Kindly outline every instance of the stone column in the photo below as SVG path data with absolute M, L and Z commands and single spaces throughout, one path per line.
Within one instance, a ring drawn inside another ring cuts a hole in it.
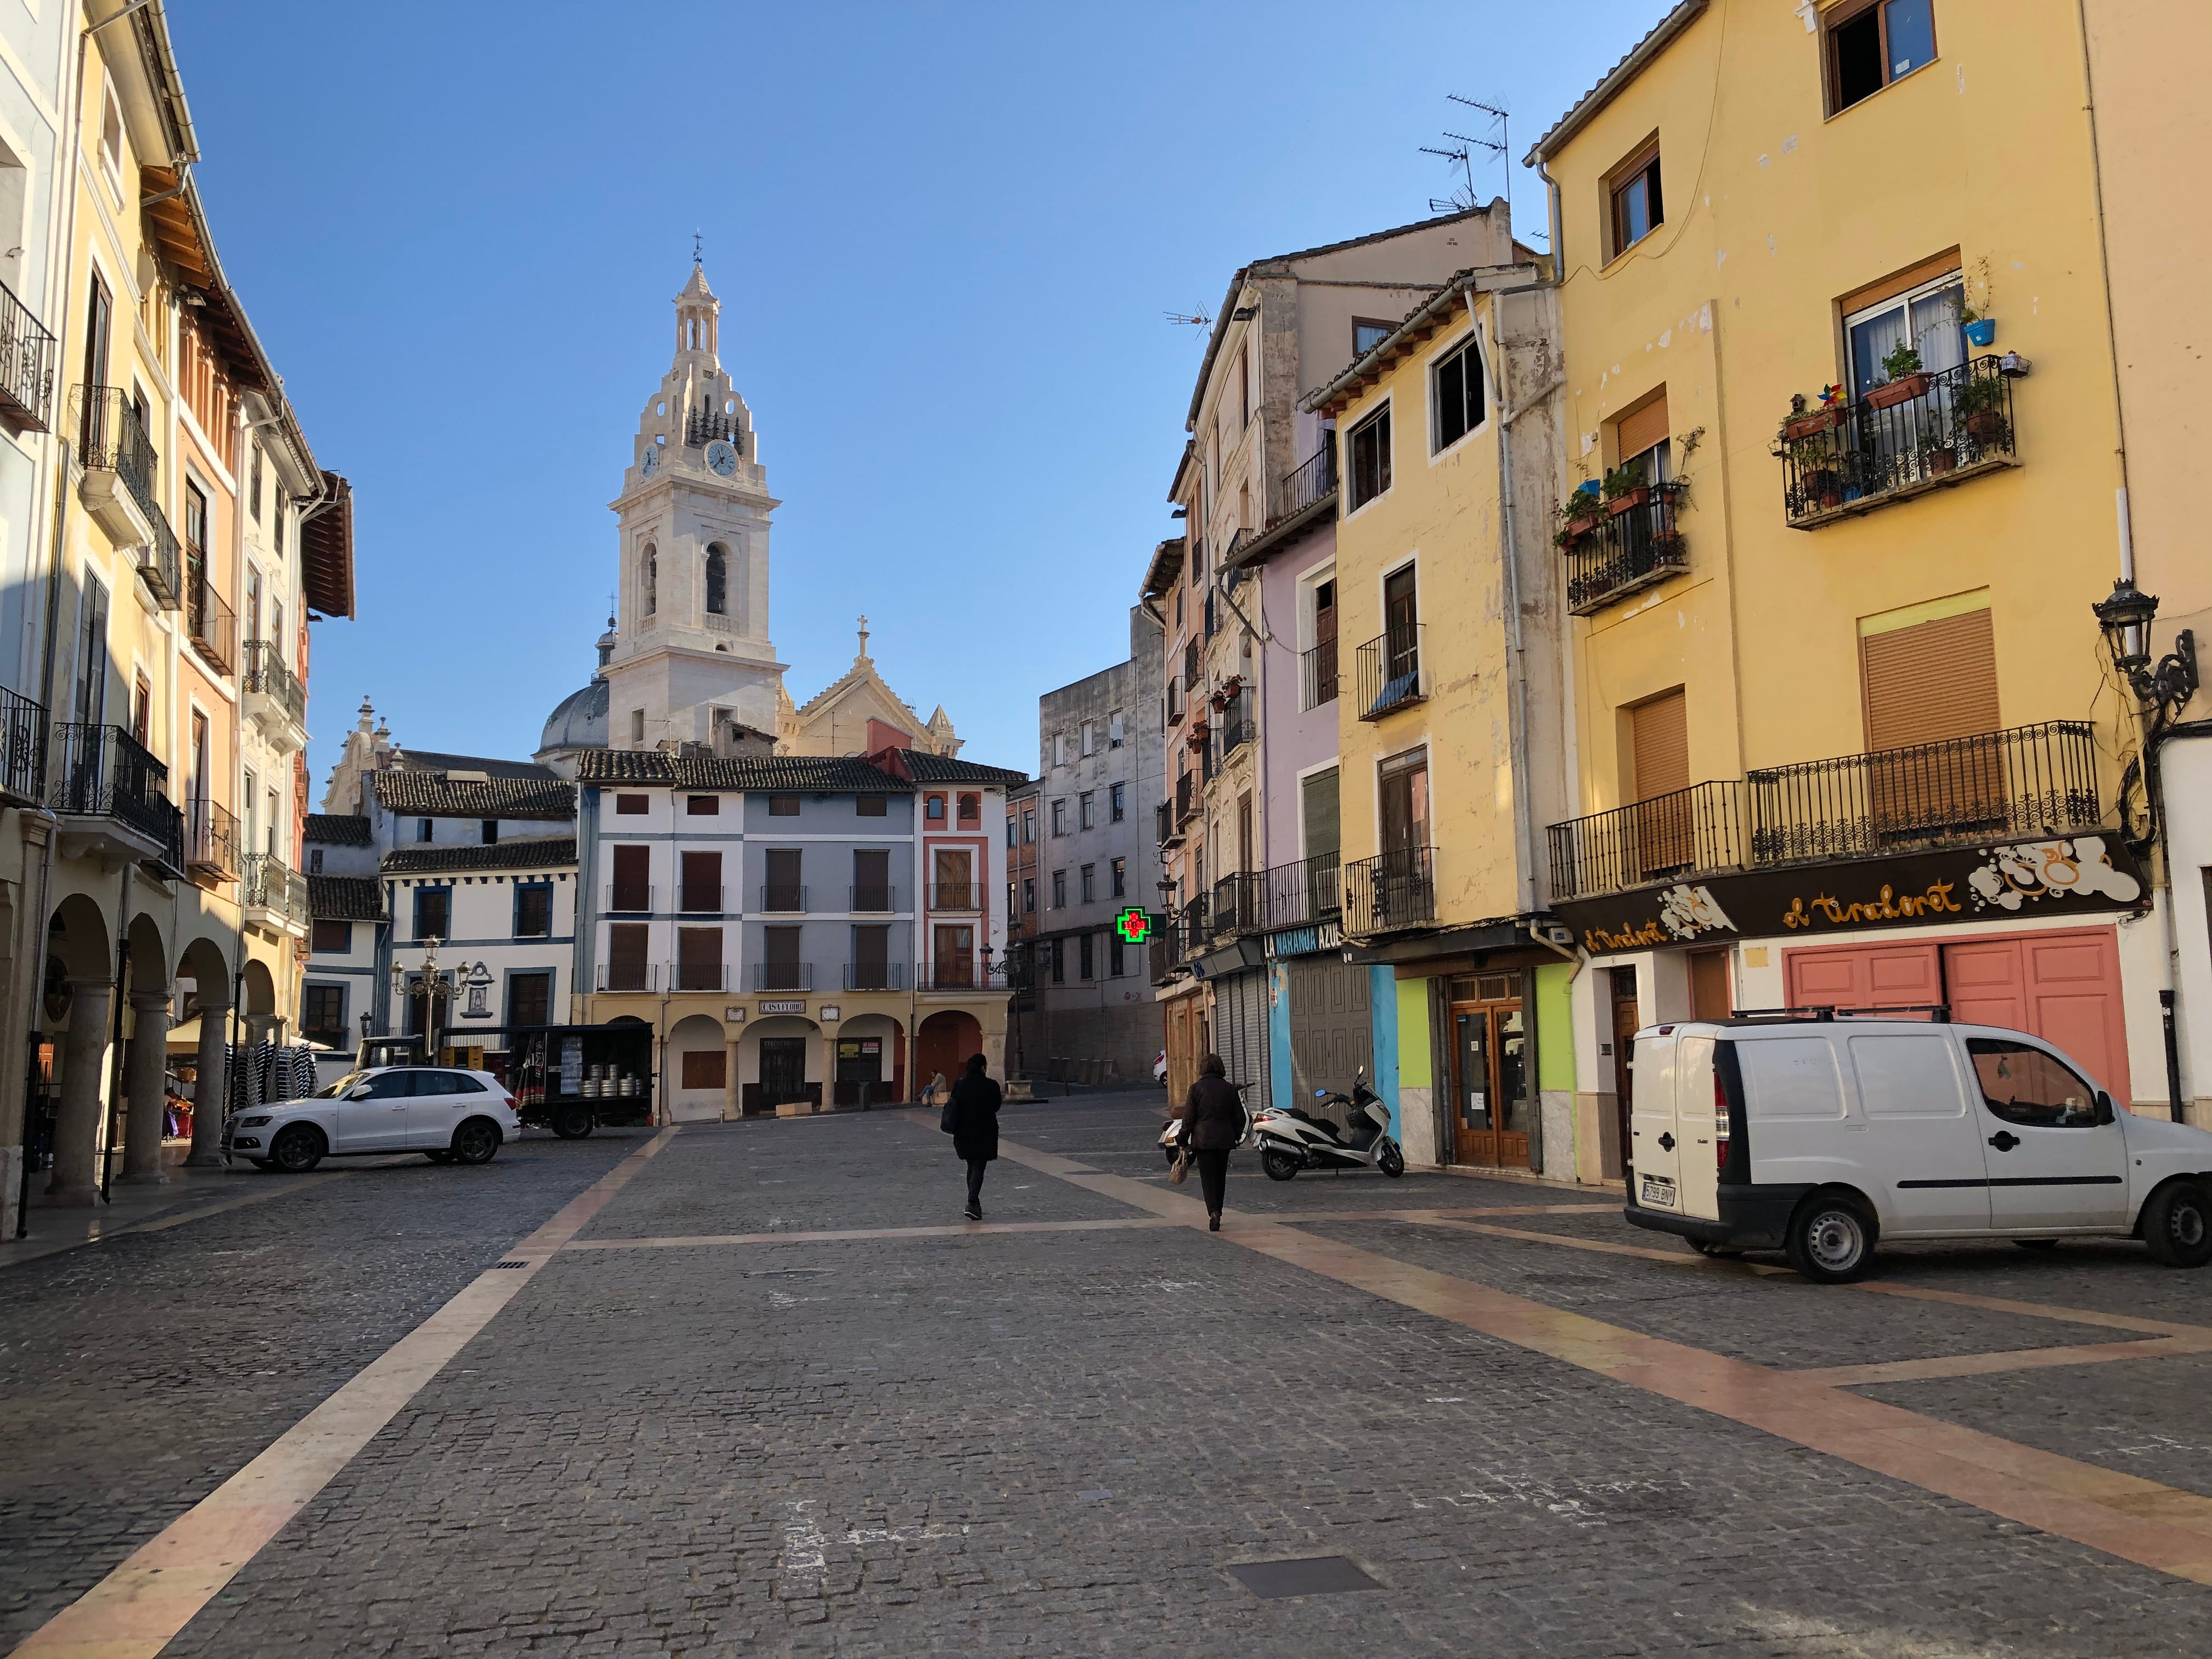
M 200 1021 L 192 1146 L 186 1166 L 197 1168 L 223 1167 L 221 1148 L 222 1128 L 228 1102 L 227 1035 L 229 1016 L 227 987 L 219 988 L 220 1006 L 211 1006 L 206 1000 L 206 987 L 203 987 L 198 1015 Z
M 62 1079 L 54 1143 L 54 1164 L 46 1193 L 57 1206 L 89 1206 L 97 1201 L 97 1144 L 101 1103 L 101 1088 L 109 1039 L 110 1001 L 114 988 L 112 979 L 71 977 L 70 1024 L 62 1046 Z
M 123 1182 L 134 1185 L 165 1184 L 168 1179 L 162 1167 L 162 1130 L 166 1103 L 165 1085 L 168 1017 L 172 992 L 167 987 L 131 992 L 130 1001 L 135 1018 L 125 1059 L 127 1110 Z

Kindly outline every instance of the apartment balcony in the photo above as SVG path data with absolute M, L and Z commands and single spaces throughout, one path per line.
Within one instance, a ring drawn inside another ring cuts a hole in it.
M 605 914 L 620 915 L 650 915 L 653 909 L 657 890 L 652 884 L 623 883 L 610 884 L 605 893 L 604 909 Z
M 1186 773 L 1177 779 L 1174 806 L 1176 823 L 1179 829 L 1189 821 L 1201 805 L 1198 796 L 1199 781 L 1195 775 Z
M 1574 615 L 1587 616 L 1656 583 L 1688 570 L 1686 547 L 1676 524 L 1676 508 L 1685 487 L 1678 481 L 1638 487 L 1610 503 L 1592 502 L 1589 528 L 1577 534 L 1571 527 L 1560 532 L 1568 568 L 1568 607 Z
M 1267 927 L 1264 898 L 1266 888 L 1262 874 L 1234 874 L 1216 882 L 1209 896 L 1208 911 L 1212 938 L 1220 940 L 1260 932 Z
M 1422 662 L 1425 624 L 1414 623 L 1395 626 L 1376 639 L 1358 647 L 1356 655 L 1359 719 L 1371 721 L 1425 700 L 1427 692 Z
M 1180 724 L 1186 711 L 1182 680 L 1171 672 L 1168 677 L 1166 696 L 1166 722 L 1171 727 Z
M 982 887 L 975 883 L 936 883 L 930 889 L 930 910 L 936 912 L 979 912 L 982 906 Z
M 882 884 L 858 884 L 848 888 L 848 904 L 850 912 L 856 914 L 890 914 L 896 912 L 899 907 L 899 893 L 896 886 Z
M 1791 527 L 1811 530 L 2017 464 L 2012 382 L 2027 369 L 2023 360 L 2008 354 L 1978 356 L 1948 370 L 1918 373 L 1869 390 L 1856 401 L 1792 419 L 1785 424 L 1775 453 L 1784 463 L 1785 517 Z
M 725 886 L 718 883 L 681 882 L 678 886 L 678 915 L 720 915 L 724 913 Z
M 842 988 L 848 991 L 900 991 L 906 989 L 906 965 L 902 963 L 877 962 L 847 962 L 842 968 Z
M 1275 493 L 1268 528 L 1311 510 L 1317 510 L 1334 497 L 1338 489 L 1337 450 L 1333 434 L 1325 434 L 1322 448 L 1280 480 Z
M 808 907 L 808 890 L 805 884 L 765 884 L 760 887 L 759 911 L 763 915 L 795 915 L 806 913 Z
M 182 813 L 167 797 L 167 769 L 119 726 L 60 721 L 53 726 L 48 805 L 59 819 L 64 851 L 151 864 L 167 877 L 184 874 L 184 828 Z
M 1747 871 L 1876 858 L 1893 854 L 2059 837 L 2096 831 L 2103 827 L 2092 725 L 2067 720 L 1751 772 L 1742 780 L 1703 783 L 1663 797 L 1549 826 L 1553 899 L 1588 898 L 1653 884 Z
M 1422 847 L 1401 849 L 1344 866 L 1344 924 L 1346 933 L 1359 937 L 1372 937 L 1435 922 L 1434 848 Z
M 56 338 L 4 285 L 0 285 L 0 423 L 14 433 L 51 430 L 55 374 Z
M 1302 654 L 1300 661 L 1301 709 L 1309 711 L 1335 701 L 1339 694 L 1339 656 L 1336 641 L 1333 638 L 1322 641 Z
M 0 803 L 24 807 L 39 804 L 46 796 L 48 740 L 47 710 L 41 703 L 0 688 Z
M 604 993 L 635 993 L 651 994 L 659 994 L 661 974 L 659 964 L 639 961 L 609 962 L 598 963 L 595 978 L 596 990 Z
M 815 969 L 811 963 L 784 961 L 762 961 L 752 963 L 750 987 L 756 992 L 812 991 Z
M 1194 639 L 1186 643 L 1181 681 L 1182 689 L 1186 695 L 1199 687 L 1203 678 L 1203 668 L 1200 642 Z
M 186 873 L 195 880 L 215 885 L 236 878 L 240 868 L 240 828 L 236 816 L 214 801 L 196 799 L 189 803 L 186 816 Z
M 241 683 L 244 715 L 259 729 L 266 742 L 289 754 L 305 746 L 307 736 L 304 725 L 307 701 L 306 687 L 285 664 L 276 641 L 252 640 L 245 646 L 245 670 Z
M 1180 845 L 1182 838 L 1180 832 L 1180 825 L 1173 816 L 1174 809 L 1170 803 L 1164 801 L 1156 805 L 1156 843 L 1163 848 Z
M 281 931 L 304 937 L 309 926 L 312 914 L 306 877 L 291 870 L 274 854 L 248 854 L 240 861 L 240 901 L 246 923 L 272 933 Z
M 208 581 L 199 556 L 188 556 L 185 611 L 190 641 L 203 660 L 222 676 L 234 673 L 237 665 L 237 616 Z
M 728 974 L 726 964 L 719 961 L 708 963 L 685 963 L 679 961 L 669 965 L 668 983 L 672 992 L 725 993 L 727 988 Z
M 80 437 L 78 458 L 84 470 L 79 491 L 86 508 L 117 544 L 139 549 L 139 573 L 164 609 L 179 609 L 183 599 L 180 548 L 158 501 L 158 457 L 127 395 L 118 388 L 80 385 L 73 393 L 73 410 Z
M 1342 914 L 1343 884 L 1339 855 L 1333 853 L 1267 869 L 1261 877 L 1263 926 L 1271 932 L 1338 921 Z
M 1009 989 L 1010 971 L 1005 962 L 993 966 L 975 957 L 956 956 L 939 958 L 917 966 L 916 990 L 927 993 L 975 993 Z
M 1216 729 L 1218 763 L 1224 765 L 1238 749 L 1257 742 L 1257 722 L 1249 713 L 1249 703 L 1240 697 L 1231 708 Z
M 1210 946 L 1212 937 L 1208 896 L 1202 892 L 1187 902 L 1179 915 L 1172 918 L 1176 936 L 1176 960 L 1187 961 L 1202 953 Z

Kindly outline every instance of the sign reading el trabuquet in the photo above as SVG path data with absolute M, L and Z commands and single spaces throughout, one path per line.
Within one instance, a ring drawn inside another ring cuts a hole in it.
M 1884 858 L 1723 875 L 1586 899 L 1554 902 L 1554 911 L 1580 933 L 1584 948 L 1594 955 L 1684 945 L 1711 939 L 1811 937 L 1850 930 L 1901 928 L 2032 915 L 2053 917 L 2137 907 L 2146 891 L 2139 867 L 2117 836 L 2087 836 L 1987 847 L 1923 851 Z

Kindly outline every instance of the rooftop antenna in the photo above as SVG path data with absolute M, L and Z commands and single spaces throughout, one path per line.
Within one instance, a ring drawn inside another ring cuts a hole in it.
M 1512 170 L 1510 162 L 1510 110 L 1502 97 L 1490 102 L 1455 94 L 1446 94 L 1449 100 L 1491 116 L 1493 137 L 1476 137 L 1447 131 L 1444 136 L 1460 142 L 1462 148 L 1456 156 L 1465 167 L 1468 161 L 1468 147 L 1479 147 L 1489 152 L 1492 158 L 1505 167 L 1505 197 L 1510 218 L 1512 211 Z M 1471 167 L 1466 169 L 1469 207 L 1474 206 Z M 1530 232 L 1532 235 L 1548 237 L 1545 232 Z
M 1194 326 L 1203 328 L 1211 326 L 1213 319 L 1200 309 L 1189 313 L 1170 311 L 1162 313 L 1164 319 L 1172 325 Z

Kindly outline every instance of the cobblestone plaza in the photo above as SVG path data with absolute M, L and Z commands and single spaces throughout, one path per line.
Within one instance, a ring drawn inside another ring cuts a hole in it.
M 521 1141 L 474 1170 L 394 1158 L 299 1181 L 241 1174 L 199 1210 L 0 1268 L 6 1457 L 0 1481 L 0 1636 L 36 1655 L 1301 1654 L 2124 1655 L 2197 1651 L 2212 1612 L 2212 1445 L 2200 1405 L 2212 1344 L 2203 1276 L 2158 1268 L 2134 1245 L 1898 1249 L 1860 1286 L 1819 1289 L 1764 1261 L 1714 1261 L 1622 1224 L 1616 1200 L 1529 1182 L 1368 1175 L 1271 1183 L 1240 1153 L 1221 1235 L 1160 1167 L 1155 1096 L 1009 1107 L 980 1225 L 960 1222 L 960 1172 L 927 1115 L 894 1111 Z M 1273 1575 L 1308 1595 L 1257 1595 L 1234 1567 L 1345 1557 L 1376 1587 L 1329 1592 L 1317 1567 Z

